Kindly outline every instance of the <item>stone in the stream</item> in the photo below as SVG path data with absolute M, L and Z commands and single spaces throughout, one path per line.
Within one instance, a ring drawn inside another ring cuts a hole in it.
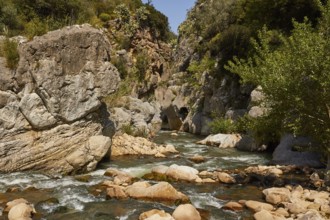
M 229 202 L 225 204 L 222 208 L 222 209 L 236 211 L 240 211 L 244 208 L 243 207 L 240 203 L 234 202 Z
M 280 188 L 272 187 L 274 188 L 270 188 L 263 190 L 263 194 L 265 195 L 266 199 L 266 201 L 270 203 L 275 205 L 284 202 L 288 202 L 290 199 L 290 194 L 291 194 L 289 189 L 285 188 Z
M 255 220 L 284 220 L 287 219 L 283 216 L 275 214 L 277 213 L 272 213 L 266 210 L 262 210 L 254 214 L 254 216 Z
M 141 214 L 140 213 L 139 220 L 175 220 L 171 215 L 162 210 L 154 209 L 151 210 L 145 212 Z
M 174 164 L 169 167 L 170 168 L 166 171 L 166 175 L 176 180 L 180 180 L 193 182 L 194 181 L 199 178 L 197 174 L 199 173 L 199 171 L 191 167 L 187 166 L 181 166 Z
M 217 146 L 221 148 L 231 148 L 235 147 L 237 143 L 241 140 L 241 136 L 238 134 L 217 134 L 215 135 L 210 135 L 206 138 L 203 140 L 196 142 L 199 144 L 214 146 Z
M 200 214 L 195 207 L 190 204 L 183 204 L 185 205 L 181 205 L 176 208 L 172 215 L 173 216 L 175 220 L 201 220 L 201 218 Z
M 224 183 L 231 184 L 236 182 L 234 178 L 228 174 L 223 172 L 219 172 L 217 175 L 220 182 Z
M 14 207 L 14 206 L 19 204 L 22 203 L 28 204 L 29 203 L 26 199 L 22 198 L 18 198 L 20 199 L 16 199 L 9 202 L 7 202 L 6 207 L 4 211 L 7 212 L 9 212 L 12 207 Z
M 246 201 L 245 205 L 250 209 L 255 212 L 258 212 L 262 210 L 272 211 L 274 208 L 271 204 L 259 202 L 258 201 L 248 200 L 250 201 Z
M 155 201 L 174 202 L 188 202 L 189 198 L 185 195 L 182 193 L 178 191 L 170 184 L 166 182 L 160 182 L 154 185 L 150 186 L 150 184 L 146 182 L 137 182 L 132 185 L 127 187 L 125 190 L 126 193 L 129 197 L 137 199 L 142 199 Z
M 192 157 L 188 158 L 189 160 L 195 163 L 201 163 L 205 162 L 205 157 L 204 157 L 200 155 L 195 155 Z
M 124 191 L 124 187 L 119 186 L 115 185 L 110 185 L 112 186 L 108 186 L 107 191 L 107 197 L 109 198 L 120 199 L 124 199 L 128 198 L 127 194 Z
M 154 143 L 145 138 L 141 137 L 134 137 L 127 134 L 124 134 L 120 135 L 116 135 L 112 138 L 113 142 L 111 148 L 111 156 L 132 155 L 155 155 L 158 153 L 164 154 L 171 153 L 179 153 L 175 149 L 173 145 L 167 145 L 165 146 Z
M 37 213 L 36 212 L 32 205 L 31 205 L 24 203 L 19 203 L 11 208 L 8 214 L 8 219 L 11 220 L 27 219 L 31 219 L 33 213 Z

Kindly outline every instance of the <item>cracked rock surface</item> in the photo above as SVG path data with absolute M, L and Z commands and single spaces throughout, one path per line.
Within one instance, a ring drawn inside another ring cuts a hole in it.
M 84 172 L 93 170 L 97 164 L 107 153 L 111 146 L 112 124 L 108 118 L 107 107 L 101 102 L 102 98 L 112 93 L 117 89 L 120 79 L 118 71 L 111 63 L 110 53 L 111 46 L 105 35 L 99 30 L 93 28 L 89 25 L 77 25 L 50 32 L 40 37 L 35 37 L 32 41 L 20 44 L 18 49 L 20 57 L 17 69 L 9 70 L 1 57 L 0 68 L 1 79 L 0 88 L 0 172 L 9 172 L 29 170 L 39 170 L 49 173 L 71 174 Z

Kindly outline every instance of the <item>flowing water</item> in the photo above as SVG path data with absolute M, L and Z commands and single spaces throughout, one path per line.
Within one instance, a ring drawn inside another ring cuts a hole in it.
M 61 177 L 55 178 L 36 173 L 22 173 L 0 174 L 0 214 L 2 212 L 1 203 L 22 197 L 34 204 L 38 213 L 35 219 L 64 220 L 101 220 L 105 219 L 132 220 L 136 220 L 141 213 L 156 208 L 172 213 L 176 206 L 170 206 L 159 203 L 139 201 L 131 199 L 125 200 L 106 200 L 105 195 L 93 195 L 91 192 L 91 187 L 108 178 L 103 175 L 106 169 L 110 167 L 125 171 L 137 177 L 141 177 L 152 169 L 152 167 L 159 165 L 170 165 L 174 164 L 191 166 L 199 170 L 207 170 L 243 168 L 249 166 L 259 164 L 267 164 L 270 155 L 241 152 L 234 149 L 222 149 L 200 145 L 196 145 L 195 142 L 203 138 L 185 133 L 181 133 L 177 136 L 171 136 L 171 132 L 161 131 L 154 140 L 156 143 L 165 144 L 173 144 L 180 153 L 180 156 L 172 155 L 162 159 L 146 156 L 133 156 L 117 157 L 108 162 L 104 162 L 100 164 L 96 171 L 89 174 L 90 178 L 88 182 L 83 182 L 78 180 L 74 177 Z M 262 196 L 260 190 L 253 186 L 246 186 L 236 185 L 230 186 L 223 184 L 197 184 L 177 182 L 171 184 L 178 190 L 187 195 L 191 200 L 192 204 L 200 210 L 202 214 L 212 220 L 223 219 L 229 220 L 240 219 L 251 219 L 251 213 L 246 210 L 239 212 L 224 211 L 220 208 L 228 201 L 236 201 L 242 199 L 262 200 Z M 202 155 L 206 158 L 206 162 L 199 164 L 195 164 L 187 159 L 196 154 Z M 4 193 L 9 189 L 13 192 Z M 25 191 L 16 190 L 17 189 L 25 189 Z M 5 219 L 0 215 L 0 219 Z

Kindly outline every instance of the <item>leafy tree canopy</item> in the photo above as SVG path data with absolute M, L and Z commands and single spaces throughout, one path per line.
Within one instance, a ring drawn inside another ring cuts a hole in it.
M 268 114 L 274 119 L 280 122 L 283 131 L 288 131 L 298 135 L 303 135 L 311 137 L 319 143 L 321 150 L 329 155 L 328 169 L 330 169 L 330 30 L 330 1 L 323 7 L 321 2 L 318 3 L 323 15 L 315 29 L 306 17 L 303 23 L 293 21 L 293 29 L 290 36 L 279 35 L 281 46 L 275 49 L 271 46 L 272 32 L 264 28 L 259 33 L 257 40 L 253 40 L 252 44 L 255 50 L 255 54 L 251 57 L 247 59 L 233 59 L 226 68 L 230 71 L 239 75 L 244 83 L 251 83 L 261 86 L 266 98 L 265 103 L 270 109 Z

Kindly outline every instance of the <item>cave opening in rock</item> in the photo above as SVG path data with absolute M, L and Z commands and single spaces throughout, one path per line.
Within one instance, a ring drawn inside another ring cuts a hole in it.
M 184 121 L 186 118 L 189 112 L 188 108 L 187 107 L 184 107 L 180 108 L 179 112 L 179 116 L 182 121 Z

